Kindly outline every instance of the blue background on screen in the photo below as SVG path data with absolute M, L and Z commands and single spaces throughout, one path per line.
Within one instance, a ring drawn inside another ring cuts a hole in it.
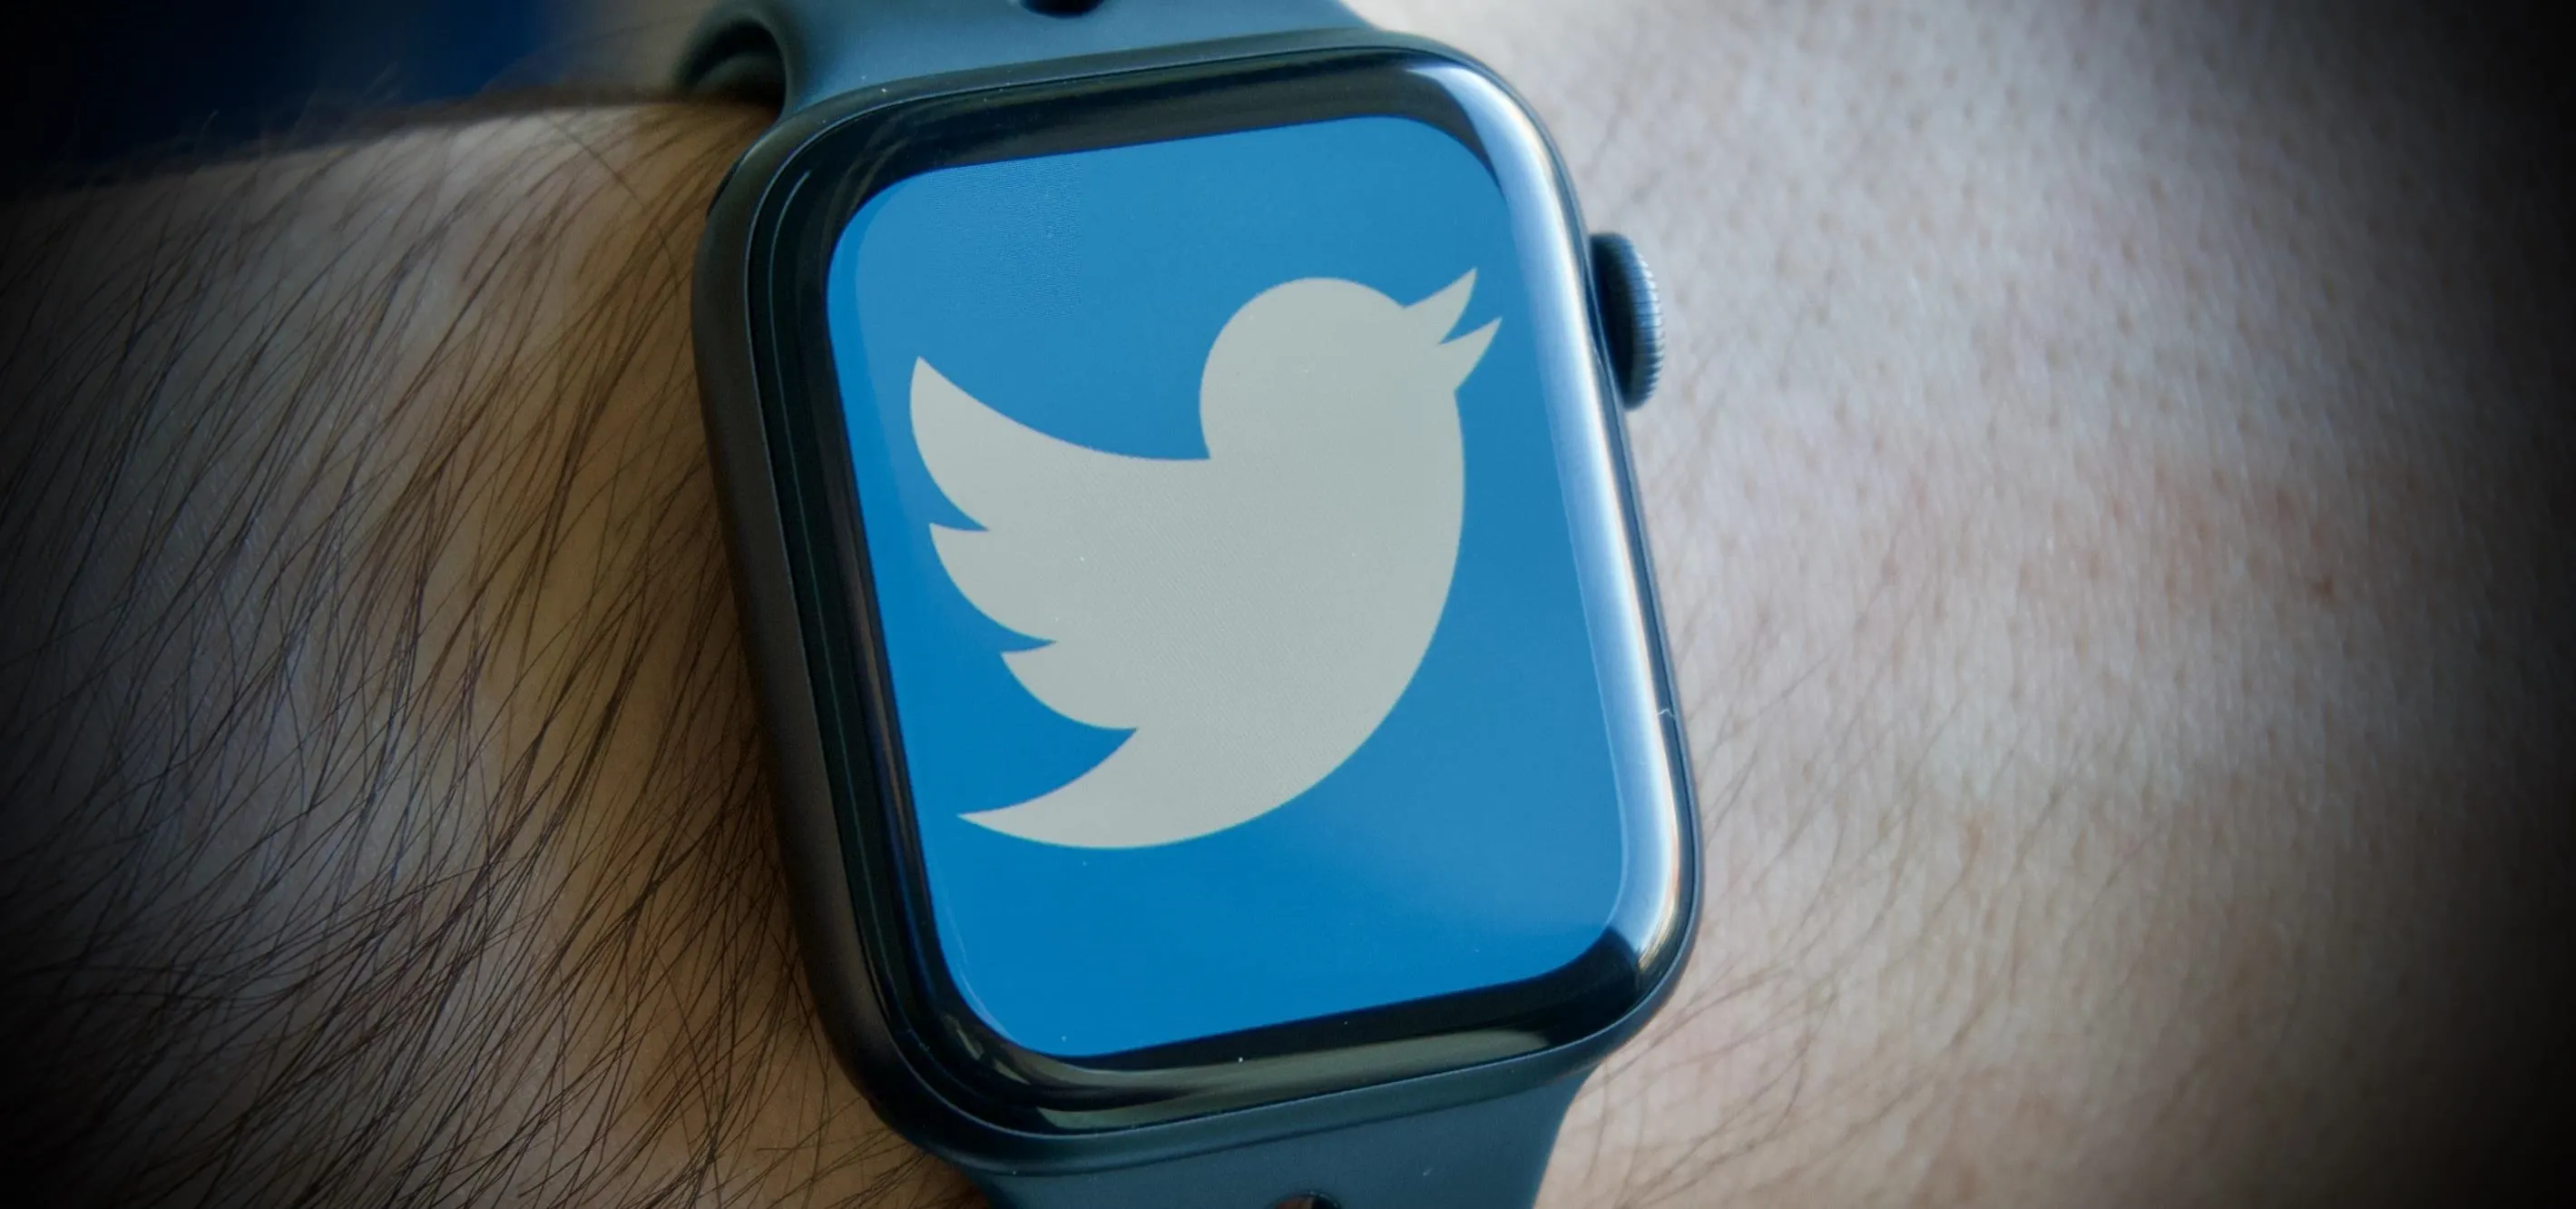
M 1090 1057 L 1532 978 L 1569 963 L 1603 936 L 1621 889 L 1623 850 L 1608 741 L 1535 352 L 1528 292 L 1503 195 L 1480 159 L 1436 128 L 1400 118 L 1359 118 L 938 170 L 900 182 L 868 201 L 841 237 L 830 268 L 827 313 L 939 944 L 970 1006 L 1007 1039 L 1046 1053 Z M 1234 311 L 1263 290 L 1304 276 L 1344 277 L 1411 304 L 1472 270 L 1479 276 L 1459 333 L 1500 318 L 1493 346 L 1458 393 L 1467 486 L 1460 549 L 1447 607 L 1414 679 L 1379 730 L 1317 786 L 1253 822 L 1184 843 L 1121 851 L 1054 847 L 991 831 L 957 816 L 1021 802 L 1075 778 L 1107 755 L 1125 735 L 1068 721 L 1026 694 L 998 655 L 1037 644 L 986 619 L 954 587 L 931 547 L 930 525 L 974 527 L 935 487 L 912 441 L 907 401 L 914 360 L 923 357 L 977 400 L 1042 432 L 1098 449 L 1158 458 L 1202 456 L 1197 385 L 1210 344 Z

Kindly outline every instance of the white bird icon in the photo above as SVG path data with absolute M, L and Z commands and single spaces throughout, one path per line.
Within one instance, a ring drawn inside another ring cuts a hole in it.
M 1411 307 L 1356 282 L 1322 277 L 1294 280 L 1259 293 L 1228 319 L 1207 356 L 1199 393 L 1206 458 L 1145 458 L 1093 450 L 1040 433 L 992 410 L 917 359 L 910 392 L 917 447 L 941 492 L 982 529 L 931 526 L 937 556 L 966 599 L 997 623 L 1047 644 L 1000 656 L 1029 694 L 1067 719 L 1132 732 L 1108 757 L 1066 784 L 1019 804 L 962 816 L 990 829 L 1037 842 L 1084 848 L 1130 848 L 1184 841 L 1245 823 L 1285 804 L 1339 766 L 1385 720 L 1423 657 L 1446 602 L 1459 542 L 1465 483 L 1456 390 L 1485 354 L 1499 320 L 1450 340 L 1474 286 L 1474 271 Z

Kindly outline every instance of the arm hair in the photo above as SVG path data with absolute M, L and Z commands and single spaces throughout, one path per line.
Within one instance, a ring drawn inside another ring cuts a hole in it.
M 1 418 L 0 781 L 8 807 L 0 844 L 0 1086 L 11 1088 L 0 1161 L 48 1196 L 116 1204 L 655 1203 L 829 1189 L 888 1205 L 953 1203 L 957 1183 L 877 1128 L 820 1045 L 796 975 L 687 359 L 688 270 L 704 197 L 759 115 L 648 109 L 517 118 L 273 156 L 31 204 L 11 214 L 0 266 L 0 374 L 12 404 Z

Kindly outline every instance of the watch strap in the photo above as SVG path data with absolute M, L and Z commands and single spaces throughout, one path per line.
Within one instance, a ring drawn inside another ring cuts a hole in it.
M 1526 1209 L 1534 1203 L 1561 1121 L 1584 1075 L 1580 1072 L 1500 1099 L 1123 1169 L 1078 1175 L 1018 1176 L 972 1173 L 998 1209 L 1409 1209 Z
M 1288 31 L 1356 27 L 1364 24 L 1337 0 L 1104 0 L 1089 6 L 1074 0 L 720 0 L 696 29 L 682 58 L 678 84 L 685 91 L 759 92 L 779 96 L 784 112 L 793 112 L 824 98 L 909 78 L 1009 64 Z

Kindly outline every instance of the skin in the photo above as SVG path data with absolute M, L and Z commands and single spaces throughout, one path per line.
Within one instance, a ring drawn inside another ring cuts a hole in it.
M 1489 0 L 1364 6 L 1486 58 L 1548 121 L 1596 226 L 1633 235 L 1660 271 L 1672 340 L 1664 393 L 1630 422 L 1699 782 L 1708 894 L 1696 952 L 1672 1006 L 1588 1085 L 1559 1140 L 1545 1206 L 2480 1204 L 2567 1189 L 2568 984 L 2571 545 L 2568 189 L 2545 169 L 2553 124 L 2509 30 L 2218 5 L 1565 5 Z M 687 280 L 705 197 L 767 114 L 660 103 L 440 124 L 21 204 L 1 245 L 0 578 L 0 919 L 8 928 L 0 1154 L 43 1189 L 107 1200 L 972 1204 L 971 1190 L 888 1134 L 832 1064 L 799 987 L 688 357 Z

